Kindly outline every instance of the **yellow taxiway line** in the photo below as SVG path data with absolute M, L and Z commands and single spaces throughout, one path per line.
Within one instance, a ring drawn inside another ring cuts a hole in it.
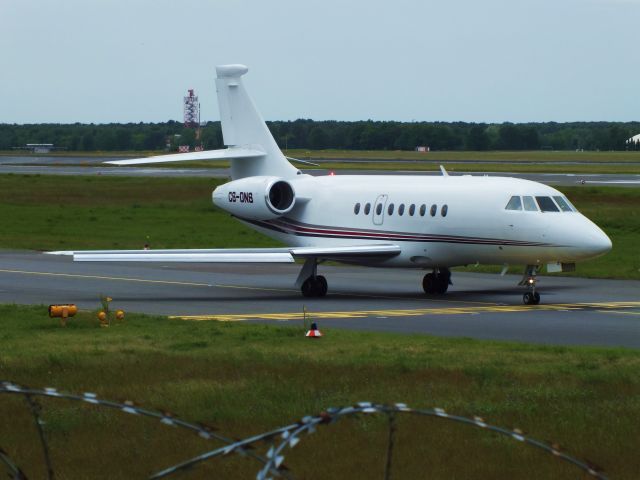
M 372 310 L 308 312 L 307 317 L 315 319 L 341 319 L 379 317 L 399 317 L 437 315 L 449 315 L 491 313 L 523 312 L 538 311 L 573 311 L 596 310 L 600 312 L 623 313 L 638 314 L 634 312 L 620 312 L 616 310 L 627 308 L 640 308 L 640 302 L 610 302 L 604 303 L 551 304 L 530 306 L 522 305 L 506 306 L 502 305 L 441 308 L 399 309 L 379 310 Z M 172 319 L 199 321 L 212 320 L 229 322 L 253 320 L 270 320 L 283 321 L 300 320 L 305 316 L 302 312 L 287 312 L 283 313 L 258 313 L 236 314 L 192 315 L 185 315 L 171 316 Z

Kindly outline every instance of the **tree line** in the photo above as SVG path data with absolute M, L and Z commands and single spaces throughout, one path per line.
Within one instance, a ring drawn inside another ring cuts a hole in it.
M 435 150 L 534 150 L 540 149 L 561 150 L 640 150 L 640 142 L 630 145 L 627 140 L 640 132 L 640 122 L 631 122 L 511 123 L 493 124 L 456 122 L 326 121 L 300 119 L 293 121 L 266 122 L 281 149 L 413 150 L 420 145 Z M 200 128 L 200 136 L 196 139 L 196 131 L 174 120 L 162 123 L 94 124 L 0 124 L 0 150 L 10 150 L 15 147 L 23 147 L 29 143 L 50 143 L 70 151 L 177 150 L 179 145 L 202 146 L 206 149 L 223 148 L 220 122 L 208 122 Z

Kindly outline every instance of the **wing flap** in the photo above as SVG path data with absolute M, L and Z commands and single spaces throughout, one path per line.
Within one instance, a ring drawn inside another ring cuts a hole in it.
M 398 245 L 390 244 L 380 244 L 376 245 L 360 245 L 332 247 L 295 247 L 288 249 L 295 258 L 308 258 L 313 257 L 325 259 L 358 258 L 363 258 L 367 257 L 372 258 L 381 257 L 383 258 L 396 256 L 401 253 L 401 249 Z
M 103 163 L 123 166 L 132 165 L 137 165 L 161 163 L 190 161 L 207 160 L 220 160 L 238 158 L 249 158 L 265 156 L 265 152 L 256 149 L 242 148 L 229 148 L 225 149 L 163 155 L 132 159 L 108 161 Z

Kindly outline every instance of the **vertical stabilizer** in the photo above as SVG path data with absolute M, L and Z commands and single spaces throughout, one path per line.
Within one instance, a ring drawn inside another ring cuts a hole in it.
M 217 78 L 216 85 L 224 144 L 230 147 L 256 149 L 265 152 L 265 156 L 250 158 L 237 158 L 231 160 L 231 173 L 232 179 L 236 179 L 251 176 L 267 175 L 287 178 L 296 177 L 297 169 L 290 164 L 280 150 L 264 121 L 247 92 L 241 78 L 249 69 L 243 65 L 222 65 L 216 67 Z

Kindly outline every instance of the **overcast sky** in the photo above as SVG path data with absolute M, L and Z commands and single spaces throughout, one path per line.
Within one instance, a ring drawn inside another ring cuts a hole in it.
M 640 0 L 181 0 L 0 0 L 0 123 L 77 122 L 156 122 L 182 118 L 182 96 L 193 87 L 201 101 L 202 121 L 219 119 L 214 83 L 215 64 L 244 63 L 251 69 L 243 79 L 266 120 L 316 119 L 361 120 L 512 122 L 535 121 L 640 121 Z

